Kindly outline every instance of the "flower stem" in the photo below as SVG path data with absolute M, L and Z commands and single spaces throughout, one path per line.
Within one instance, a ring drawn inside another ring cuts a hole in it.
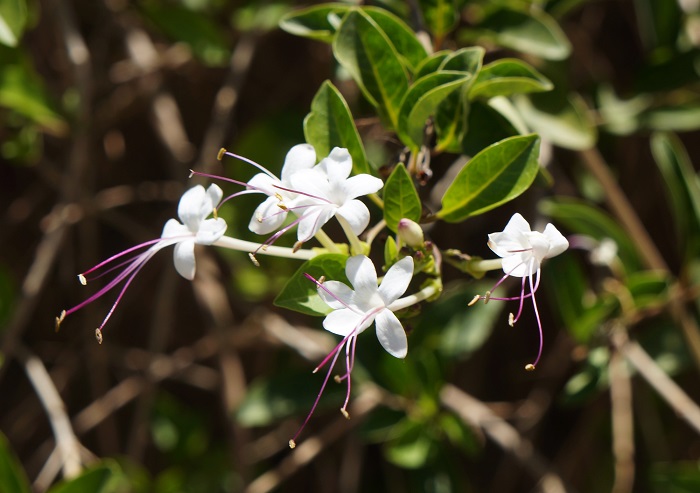
M 502 258 L 496 259 L 480 260 L 470 261 L 469 267 L 472 271 L 481 272 L 485 272 L 493 270 L 497 270 L 502 268 Z
M 336 215 L 337 219 L 345 233 L 348 240 L 349 240 L 351 253 L 353 255 L 362 255 L 365 253 L 362 244 L 350 225 L 342 216 Z
M 403 309 L 430 298 L 438 292 L 438 286 L 431 284 L 416 293 L 397 300 L 390 304 L 387 308 L 393 311 L 395 311 Z
M 312 250 L 303 249 L 295 250 L 287 247 L 273 246 L 261 246 L 261 244 L 238 239 L 226 236 L 224 236 L 217 241 L 212 245 L 224 248 L 247 252 L 253 252 L 257 250 L 257 254 L 274 256 L 286 258 L 296 258 L 306 260 L 314 257 L 319 254 Z
M 323 247 L 327 249 L 331 253 L 341 253 L 340 249 L 337 246 L 325 232 L 320 228 L 315 235 L 316 239 L 320 242 Z

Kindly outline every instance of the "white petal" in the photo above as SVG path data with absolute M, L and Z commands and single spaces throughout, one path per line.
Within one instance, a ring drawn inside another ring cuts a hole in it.
M 406 334 L 400 322 L 394 313 L 388 309 L 384 309 L 375 317 L 376 330 L 377 336 L 382 347 L 391 355 L 398 358 L 404 358 L 407 353 L 407 339 Z
M 202 209 L 203 203 L 210 203 L 203 186 L 198 185 L 184 192 L 179 202 L 178 209 L 178 214 L 183 224 L 187 226 L 192 232 L 196 232 L 202 219 Z M 209 213 L 212 211 L 210 207 Z
M 372 176 L 368 174 L 361 174 L 349 178 L 344 182 L 343 187 L 345 191 L 346 198 L 349 200 L 376 192 L 382 188 L 384 183 L 381 179 Z
M 264 173 L 258 173 L 251 178 L 247 183 L 250 188 L 261 191 L 269 196 L 273 196 L 277 193 L 284 193 L 273 186 L 282 184 L 280 181 Z
M 195 273 L 195 262 L 194 249 L 195 245 L 194 241 L 183 241 L 175 245 L 174 252 L 174 262 L 177 272 L 183 277 L 189 280 L 193 280 Z
M 531 228 L 528 222 L 524 219 L 522 215 L 516 212 L 511 218 L 506 226 L 502 232 L 512 236 L 516 236 L 520 234 L 526 233 L 531 231 Z
M 404 294 L 409 285 L 413 275 L 414 262 L 411 256 L 402 259 L 390 267 L 383 279 L 378 291 L 386 306 L 392 303 Z
M 223 197 L 223 190 L 219 186 L 215 184 L 211 184 L 208 188 L 206 192 L 207 197 L 211 203 L 212 210 L 217 206 Z M 208 216 L 211 211 L 209 211 L 205 217 Z
M 291 184 L 290 177 L 298 171 L 306 169 L 310 169 L 316 164 L 316 154 L 313 146 L 306 144 L 300 144 L 291 148 L 287 154 L 285 160 L 281 173 L 282 182 L 288 186 Z
M 327 315 L 323 322 L 324 328 L 330 332 L 343 336 L 346 336 L 358 328 L 364 316 L 346 308 L 341 308 L 343 309 L 336 310 Z M 362 331 L 359 329 L 358 333 Z
M 328 157 L 324 158 L 319 164 L 319 167 L 325 171 L 331 184 L 338 186 L 349 177 L 352 167 L 352 159 L 347 149 L 344 148 L 334 147 Z
M 318 166 L 308 170 L 301 170 L 293 174 L 290 178 L 291 187 L 294 191 L 301 192 L 299 196 L 303 197 L 307 200 L 316 202 L 320 204 L 326 204 L 330 203 L 329 196 L 331 189 L 330 185 L 328 181 L 328 177 Z
M 268 234 L 278 229 L 284 222 L 287 216 L 287 212 L 279 207 L 280 202 L 278 198 L 274 197 L 269 197 L 257 207 L 249 223 L 249 229 L 256 234 Z
M 298 226 L 297 236 L 299 241 L 305 242 L 312 238 L 335 213 L 337 209 L 333 206 L 313 206 L 306 210 L 303 214 Z
M 199 230 L 196 235 L 195 242 L 202 245 L 211 245 L 220 239 L 224 234 L 227 228 L 227 225 L 224 219 L 220 218 L 211 218 L 203 221 L 200 225 Z
M 375 267 L 371 260 L 367 257 L 363 255 L 356 255 L 347 260 L 345 271 L 347 276 L 355 290 L 357 296 L 364 298 L 370 297 L 377 292 L 377 277 Z
M 326 281 L 321 285 L 324 287 L 318 287 L 318 294 L 325 303 L 335 310 L 349 307 L 353 305 L 353 297 L 354 293 L 348 286 L 341 282 L 337 281 Z
M 370 214 L 369 210 L 365 204 L 358 200 L 350 200 L 337 209 L 336 214 L 344 218 L 349 224 L 353 232 L 357 235 L 361 234 L 366 228 L 369 223 L 370 218 Z
M 185 238 L 194 234 L 184 225 L 174 219 L 171 219 L 166 222 L 162 231 L 161 238 L 181 238 L 179 237 Z
M 540 262 L 545 258 L 548 253 L 550 249 L 550 243 L 548 239 L 541 233 L 534 231 L 526 234 L 529 243 L 531 247 L 531 251 L 530 255 L 534 258 L 539 262 Z
M 528 253 L 526 254 L 520 254 L 504 257 L 502 263 L 502 268 L 505 274 L 514 277 L 523 277 L 531 275 L 539 268 L 541 262 Z
M 557 230 L 557 228 L 550 223 L 548 223 L 545 228 L 542 234 L 550 241 L 550 249 L 545 258 L 550 258 L 559 255 L 569 248 L 569 241 Z

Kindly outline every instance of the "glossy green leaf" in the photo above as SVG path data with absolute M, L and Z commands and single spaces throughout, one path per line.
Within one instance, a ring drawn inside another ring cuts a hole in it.
M 681 248 L 685 248 L 684 254 L 688 257 L 696 256 L 700 236 L 700 179 L 695 171 L 689 156 L 681 141 L 674 134 L 656 133 L 651 136 L 651 147 L 653 155 L 666 184 L 667 197 L 670 203 L 678 236 L 678 244 Z
M 125 478 L 114 461 L 103 461 L 103 462 L 83 472 L 77 477 L 67 481 L 60 483 L 49 490 L 49 493 L 121 493 L 124 489 Z
M 599 241 L 608 238 L 612 240 L 617 244 L 619 256 L 624 267 L 631 272 L 641 268 L 640 258 L 634 242 L 624 230 L 605 212 L 598 208 L 583 201 L 568 197 L 557 197 L 550 199 L 546 199 L 540 202 L 540 208 L 543 213 L 551 218 L 557 223 L 563 224 L 570 231 L 590 236 Z
M 408 88 L 408 76 L 398 53 L 390 40 L 373 19 L 361 10 L 353 9 L 343 19 L 333 43 L 333 51 L 338 62 L 348 71 L 358 84 L 366 98 L 380 110 L 380 114 L 395 128 L 397 127 L 401 102 Z
M 388 236 L 385 243 L 384 250 L 384 265 L 392 265 L 398 260 L 398 256 L 399 252 L 398 249 L 397 244 L 393 236 Z
M 49 96 L 40 77 L 34 70 L 29 61 L 20 51 L 0 46 L 0 105 L 10 109 L 41 126 L 44 130 L 57 135 L 63 135 L 68 128 L 65 122 L 56 109 L 54 103 Z
M 27 6 L 25 0 L 2 0 L 0 3 L 0 43 L 12 47 L 17 46 L 25 28 L 27 20 Z
M 485 52 L 484 48 L 476 46 L 463 48 L 449 54 L 449 56 L 445 57 L 439 68 L 446 71 L 450 70 L 467 72 L 475 76 L 478 74 L 482 67 Z
M 419 0 L 419 4 L 423 15 L 423 18 L 433 36 L 437 38 L 441 38 L 452 30 L 458 21 L 459 12 L 453 0 Z
M 438 217 L 448 222 L 460 222 L 467 218 L 490 210 L 520 195 L 532 184 L 539 168 L 538 161 L 540 140 L 537 135 L 531 135 L 511 137 L 488 147 L 472 158 L 460 171 L 442 198 L 442 209 L 437 213 Z
M 25 473 L 21 465 L 13 453 L 9 443 L 4 435 L 0 434 L 0 492 L 5 493 L 30 493 L 31 490 Z
M 421 216 L 421 203 L 412 179 L 403 164 L 399 163 L 395 168 L 387 180 L 384 189 L 383 197 L 384 201 L 384 217 L 388 228 L 397 233 L 398 222 L 403 218 L 410 219 L 415 222 L 418 222 Z
M 327 156 L 334 147 L 348 148 L 353 161 L 353 170 L 354 174 L 370 173 L 370 168 L 365 153 L 363 145 L 346 101 L 334 85 L 329 81 L 325 81 L 316 94 L 311 104 L 311 111 L 304 120 L 304 132 L 306 141 L 314 147 L 318 156 Z
M 415 151 L 422 145 L 424 138 L 424 130 L 427 119 L 436 112 L 439 105 L 447 96 L 471 79 L 471 75 L 467 73 L 454 71 L 441 71 L 426 76 L 415 82 L 409 89 L 401 104 L 399 115 L 399 125 L 397 132 L 401 141 Z
M 444 62 L 452 52 L 447 50 L 443 50 L 434 53 L 422 61 L 417 68 L 414 74 L 415 81 L 425 76 L 438 71 Z
M 483 102 L 475 101 L 470 104 L 467 120 L 466 130 L 461 142 L 461 152 L 472 157 L 486 147 L 494 143 L 504 139 L 519 134 L 509 121 L 498 112 Z
M 485 17 L 472 28 L 466 29 L 460 33 L 463 40 L 473 40 L 484 37 L 501 46 L 537 56 L 550 60 L 562 60 L 568 57 L 571 51 L 571 46 L 566 36 L 555 20 L 545 12 L 533 6 L 526 11 L 517 10 L 501 5 L 489 7 Z
M 596 126 L 585 103 L 581 97 L 574 93 L 563 99 L 554 94 L 545 93 L 526 96 L 515 96 L 515 102 L 517 107 L 526 123 L 536 132 L 553 143 L 562 147 L 575 150 L 583 150 L 588 149 L 595 145 L 597 138 Z
M 472 86 L 469 95 L 471 99 L 478 98 L 491 98 L 497 96 L 509 96 L 513 94 L 548 91 L 552 89 L 552 83 L 545 77 L 528 64 L 516 59 L 501 59 L 484 66 L 479 72 L 477 77 Z
M 364 7 L 362 10 L 377 24 L 386 35 L 407 67 L 413 72 L 429 56 L 423 44 L 418 39 L 416 33 L 405 23 L 400 19 L 386 10 L 374 7 Z
M 276 306 L 293 310 L 310 315 L 325 315 L 333 310 L 318 296 L 316 284 L 304 275 L 308 274 L 317 280 L 324 276 L 328 280 L 335 280 L 349 284 L 345 272 L 346 255 L 338 254 L 322 254 L 304 263 L 289 280 L 274 301 Z
M 350 9 L 347 5 L 337 4 L 322 4 L 294 11 L 284 16 L 280 22 L 280 27 L 287 32 L 294 35 L 331 43 L 335 35 L 336 29 L 341 17 Z

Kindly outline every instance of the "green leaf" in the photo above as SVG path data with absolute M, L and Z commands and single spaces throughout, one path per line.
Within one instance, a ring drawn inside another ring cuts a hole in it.
M 471 74 L 454 71 L 441 71 L 423 77 L 411 85 L 402 102 L 399 114 L 399 126 L 397 130 L 398 135 L 404 144 L 417 151 L 423 143 L 426 120 L 437 111 L 439 104 L 454 91 L 470 80 Z
M 195 56 L 208 66 L 224 66 L 228 64 L 230 56 L 230 48 L 223 34 L 217 25 L 210 18 L 203 14 L 180 6 L 168 4 L 158 4 L 150 2 L 141 5 L 150 20 L 171 39 L 183 42 L 189 46 Z
M 501 59 L 487 65 L 482 68 L 472 86 L 469 95 L 471 99 L 478 98 L 491 98 L 497 96 L 509 96 L 513 94 L 546 91 L 551 90 L 553 86 L 549 80 L 526 63 L 516 59 Z
M 370 169 L 361 139 L 353 120 L 349 107 L 337 88 L 329 81 L 325 81 L 316 94 L 311 104 L 311 111 L 304 120 L 304 133 L 307 142 L 314 146 L 318 156 L 327 156 L 334 147 L 340 147 L 347 148 L 352 156 L 353 164 L 353 170 L 354 174 L 370 173 Z
M 5 493 L 30 493 L 31 490 L 25 473 L 16 457 L 15 457 L 5 436 L 0 433 L 0 492 Z
M 678 245 L 686 245 L 686 255 L 691 256 L 695 255 L 697 251 L 697 243 L 700 239 L 700 179 L 696 173 L 687 151 L 678 137 L 669 133 L 654 133 L 651 138 L 651 147 L 653 155 L 666 184 L 667 197 L 670 202 L 679 238 Z M 688 236 L 693 240 L 692 244 L 688 242 Z
M 443 50 L 434 53 L 422 61 L 417 68 L 414 74 L 416 80 L 438 71 L 444 62 L 452 52 L 447 50 Z
M 27 22 L 27 6 L 25 0 L 2 0 L 0 3 L 0 43 L 12 47 L 17 47 Z
M 696 100 L 691 102 L 685 102 L 682 104 L 651 109 L 643 113 L 640 117 L 643 125 L 647 128 L 663 131 L 693 131 L 700 128 L 700 103 Z
M 446 71 L 450 70 L 467 72 L 475 76 L 478 74 L 482 67 L 485 52 L 484 48 L 476 46 L 478 47 L 472 47 L 462 48 L 452 53 L 444 59 L 439 68 Z
M 547 199 L 540 202 L 540 208 L 543 213 L 559 223 L 564 225 L 573 232 L 590 236 L 600 241 L 606 238 L 612 239 L 617 245 L 619 256 L 625 269 L 630 272 L 640 269 L 641 265 L 639 254 L 636 248 L 636 244 L 629 236 L 607 213 L 596 207 L 580 200 L 567 197 L 556 197 L 551 199 Z
M 395 168 L 387 180 L 384 189 L 383 197 L 384 201 L 384 216 L 388 228 L 397 233 L 398 223 L 402 218 L 410 219 L 415 222 L 418 222 L 421 216 L 421 203 L 412 179 L 403 164 L 399 163 Z
M 498 112 L 483 102 L 475 101 L 470 104 L 467 120 L 466 130 L 461 142 L 461 152 L 472 157 L 487 146 L 504 139 L 519 134 L 509 121 Z
M 398 260 L 398 256 L 399 252 L 397 246 L 397 244 L 393 236 L 388 236 L 385 243 L 384 252 L 384 265 L 392 265 Z
M 343 19 L 333 43 L 334 54 L 339 63 L 351 74 L 370 103 L 378 107 L 383 117 L 395 128 L 397 127 L 399 110 L 403 98 L 408 88 L 408 77 L 397 51 L 387 36 L 379 27 L 376 22 L 361 10 L 353 9 Z
M 536 134 L 508 138 L 488 147 L 472 158 L 460 171 L 442 198 L 442 209 L 437 213 L 438 217 L 448 222 L 459 222 L 492 209 L 522 194 L 532 183 L 538 171 L 539 139 Z
M 437 444 L 433 436 L 430 432 L 430 428 L 423 423 L 407 418 L 396 425 L 398 437 L 385 443 L 385 447 L 384 452 L 387 460 L 402 468 L 411 469 L 419 468 L 425 466 L 430 456 L 436 452 L 437 448 Z
M 419 4 L 425 21 L 431 33 L 437 38 L 441 38 L 452 30 L 458 21 L 459 12 L 453 0 L 419 0 Z
M 119 493 L 123 491 L 125 478 L 114 461 L 103 461 L 103 462 L 85 471 L 79 476 L 75 478 L 57 485 L 49 490 L 49 493 Z
M 349 284 L 345 272 L 345 263 L 348 257 L 342 254 L 322 254 L 304 263 L 289 280 L 274 301 L 276 306 L 293 310 L 310 315 L 324 315 L 329 313 L 333 310 L 317 295 L 317 285 L 304 275 L 308 274 L 318 280 L 321 276 L 325 276 L 326 280 L 335 280 Z
M 685 460 L 687 461 L 663 462 L 659 462 L 653 463 L 650 469 L 650 491 L 653 493 L 692 493 L 700 491 L 700 465 L 697 460 Z
M 349 9 L 349 7 L 341 4 L 323 4 L 297 10 L 286 15 L 280 20 L 280 28 L 291 34 L 298 36 L 330 43 L 333 41 L 338 23 L 340 19 Z
M 386 35 L 407 67 L 412 72 L 428 57 L 428 53 L 422 43 L 419 41 L 415 32 L 399 18 L 384 9 L 373 7 L 365 7 L 362 9 L 377 24 Z
M 550 60 L 562 60 L 567 58 L 571 51 L 571 46 L 566 36 L 554 19 L 546 13 L 533 5 L 527 11 L 515 10 L 505 6 L 499 5 L 490 7 L 483 20 L 474 26 L 461 32 L 461 40 L 468 41 L 473 41 L 483 36 L 499 45 Z
M 20 51 L 0 46 L 0 106 L 8 108 L 41 126 L 44 130 L 56 135 L 62 135 L 66 133 L 68 128 L 65 122 L 55 109 L 54 105 L 45 88 L 42 80 L 32 67 L 28 58 Z
M 546 139 L 562 147 L 575 150 L 583 150 L 591 148 L 597 141 L 597 130 L 588 108 L 582 98 L 574 92 L 563 99 L 554 94 L 546 94 L 535 94 L 528 96 L 516 96 L 514 100 L 519 111 L 526 123 L 536 132 Z

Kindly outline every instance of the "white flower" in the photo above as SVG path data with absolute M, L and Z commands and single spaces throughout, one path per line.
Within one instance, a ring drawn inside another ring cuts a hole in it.
M 214 211 L 224 194 L 217 185 L 211 185 L 206 191 L 200 184 L 184 193 L 179 202 L 178 215 L 183 223 L 171 218 L 164 226 L 161 237 L 132 247 L 113 256 L 79 275 L 79 279 L 82 284 L 87 284 L 88 276 L 100 270 L 105 269 L 101 274 L 94 275 L 93 280 L 119 267 L 124 267 L 117 275 L 96 293 L 81 303 L 63 312 L 56 320 L 57 328 L 66 316 L 79 310 L 106 294 L 118 286 L 122 285 L 116 300 L 103 321 L 96 331 L 97 341 L 102 342 L 102 330 L 116 308 L 130 284 L 146 263 L 160 250 L 171 245 L 175 245 L 174 262 L 177 272 L 187 279 L 193 280 L 195 272 L 194 244 L 211 245 L 222 237 L 227 227 L 226 222 L 220 218 L 207 219 Z M 147 249 L 134 257 L 114 267 L 113 263 L 123 257 L 147 247 Z
M 175 240 L 174 257 L 174 262 L 176 269 L 180 275 L 189 280 L 193 280 L 195 273 L 195 263 L 194 248 L 195 244 L 206 245 L 211 245 L 221 238 L 227 229 L 226 222 L 220 218 L 207 218 L 212 213 L 223 197 L 223 190 L 213 183 L 206 191 L 200 184 L 184 193 L 179 203 L 178 212 L 182 224 L 174 219 L 170 219 L 164 226 L 161 237 L 164 241 L 162 245 L 156 244 L 153 248 L 166 246 Z
M 348 258 L 346 266 L 346 274 L 355 290 L 338 281 L 326 281 L 319 286 L 318 292 L 321 297 L 334 311 L 327 315 L 323 323 L 324 328 L 333 333 L 346 337 L 353 337 L 364 331 L 374 322 L 378 339 L 385 350 L 396 358 L 404 358 L 407 353 L 407 338 L 402 325 L 389 307 L 395 301 L 406 291 L 413 275 L 413 257 L 405 257 L 393 265 L 384 276 L 381 285 L 377 286 L 377 277 L 374 265 L 370 259 L 361 255 Z
M 390 268 L 379 286 L 375 268 L 370 259 L 361 255 L 348 258 L 345 270 L 354 290 L 341 282 L 330 280 L 321 283 L 307 274 L 308 278 L 317 284 L 319 295 L 334 311 L 327 315 L 323 323 L 325 329 L 333 333 L 343 336 L 342 340 L 324 359 L 313 372 L 315 373 L 330 361 L 329 368 L 317 398 L 303 424 L 289 443 L 291 448 L 295 447 L 297 438 L 315 410 L 337 360 L 345 347 L 346 371 L 342 376 L 336 376 L 336 382 L 347 381 L 346 399 L 340 410 L 345 417 L 350 418 L 347 410 L 351 389 L 351 374 L 354 363 L 357 336 L 375 322 L 377 336 L 384 349 L 396 358 L 404 358 L 407 353 L 407 338 L 404 330 L 393 310 L 404 308 L 425 298 L 416 296 L 398 299 L 407 290 L 413 275 L 413 258 L 407 257 L 400 260 Z
M 516 213 L 512 217 L 502 232 L 493 233 L 488 235 L 488 245 L 502 260 L 502 268 L 505 274 L 496 284 L 492 290 L 499 286 L 509 276 L 522 278 L 520 297 L 492 298 L 489 291 L 484 297 L 475 296 L 470 305 L 479 299 L 504 301 L 519 300 L 520 304 L 516 315 L 510 314 L 508 323 L 512 326 L 518 321 L 522 313 L 524 299 L 531 296 L 539 332 L 539 349 L 537 357 L 534 362 L 525 366 L 528 371 L 534 370 L 541 357 L 543 348 L 543 331 L 535 296 L 540 281 L 541 265 L 544 259 L 551 258 L 564 252 L 569 246 L 567 239 L 551 224 L 547 224 L 543 232 L 532 231 L 529 224 L 520 214 Z M 526 293 L 526 281 L 529 281 L 529 293 Z
M 281 172 L 281 180 L 269 172 L 256 174 L 248 183 L 250 187 L 270 196 L 257 207 L 249 224 L 249 229 L 258 234 L 268 234 L 280 228 L 287 217 L 288 209 L 293 206 L 297 195 L 289 191 L 293 187 L 290 179 L 296 172 L 306 169 L 310 169 L 316 164 L 316 155 L 313 146 L 306 144 L 300 144 L 291 148 L 287 154 Z
M 569 244 L 565 237 L 551 224 L 547 224 L 543 232 L 531 231 L 530 224 L 517 212 L 512 217 L 502 232 L 489 234 L 489 240 L 488 245 L 498 256 L 503 258 L 502 268 L 508 276 L 519 277 L 530 276 L 539 270 L 543 260 L 559 255 L 567 249 Z
M 348 223 L 355 235 L 362 233 L 369 223 L 370 215 L 367 205 L 356 199 L 361 196 L 376 192 L 384 186 L 382 180 L 365 173 L 350 177 L 352 169 L 352 159 L 347 149 L 335 147 L 329 155 L 313 168 L 299 171 L 290 176 L 291 188 L 299 194 L 294 206 L 295 213 L 300 216 L 297 234 L 299 241 L 305 242 L 315 235 L 326 222 L 337 215 Z

